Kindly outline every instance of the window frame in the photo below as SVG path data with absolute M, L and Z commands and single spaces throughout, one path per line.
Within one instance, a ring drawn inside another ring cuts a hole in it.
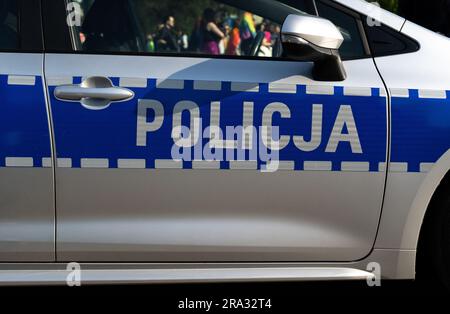
M 185 52 L 172 53 L 164 52 L 106 52 L 94 52 L 75 50 L 72 44 L 70 27 L 66 25 L 66 0 L 42 0 L 42 8 L 45 52 L 50 53 L 90 55 L 134 56 L 151 57 L 193 58 L 202 59 L 221 59 L 244 60 L 275 61 L 291 62 L 296 61 L 291 59 L 276 57 L 267 58 L 256 56 L 211 55 Z M 270 19 L 265 13 L 261 14 L 261 10 L 274 15 L 300 14 L 305 14 L 310 15 L 279 1 L 273 0 L 263 0 L 244 2 L 244 6 L 239 0 L 218 0 L 227 5 L 233 6 L 242 10 L 247 10 Z M 316 1 L 320 1 L 354 17 L 356 20 L 365 51 L 365 55 L 351 58 L 343 58 L 342 61 L 370 58 L 371 54 L 368 42 L 360 14 L 348 8 L 329 0 L 312 0 L 317 13 Z M 276 6 L 278 10 L 274 13 L 273 6 Z M 279 23 L 277 20 L 273 22 Z

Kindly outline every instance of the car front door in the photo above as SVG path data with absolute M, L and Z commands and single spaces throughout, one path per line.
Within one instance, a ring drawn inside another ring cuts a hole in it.
M 359 259 L 369 253 L 373 245 L 380 215 L 385 176 L 387 129 L 387 104 L 384 87 L 358 29 L 358 18 L 348 15 L 352 43 L 357 51 L 343 63 L 348 77 L 341 82 L 315 81 L 311 75 L 312 63 L 264 57 L 275 53 L 279 27 L 287 13 L 303 14 L 277 2 L 262 0 L 244 4 L 239 1 L 166 1 L 164 5 L 157 1 L 96 1 L 44 1 L 46 39 L 45 72 L 51 105 L 57 158 L 56 178 L 57 230 L 58 260 L 97 261 L 347 261 Z M 249 55 L 258 37 L 266 47 Z M 89 88 L 91 98 L 74 95 L 74 90 L 86 93 Z M 102 97 L 118 100 L 109 104 Z

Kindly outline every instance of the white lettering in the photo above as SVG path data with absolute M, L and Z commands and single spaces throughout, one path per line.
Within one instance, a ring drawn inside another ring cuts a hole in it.
M 358 133 L 351 106 L 347 105 L 342 105 L 337 116 L 328 144 L 325 151 L 329 153 L 335 153 L 340 142 L 349 142 L 351 146 L 352 153 L 356 153 L 361 154 L 363 153 Z M 346 125 L 346 127 L 348 132 L 346 134 L 342 133 Z
M 322 139 L 322 129 L 323 109 L 321 104 L 314 104 L 312 111 L 312 121 L 311 134 L 311 138 L 309 142 L 305 140 L 303 136 L 294 136 L 293 139 L 295 146 L 300 150 L 306 152 L 310 152 L 316 150 L 320 146 Z
M 277 150 L 281 150 L 289 144 L 290 140 L 290 136 L 284 135 L 279 137 L 278 141 L 273 139 L 272 129 L 273 125 L 273 115 L 278 112 L 282 118 L 290 118 L 291 114 L 290 110 L 288 106 L 282 103 L 278 102 L 274 102 L 266 106 L 263 112 L 262 121 L 262 126 L 264 131 L 262 138 L 263 143 L 267 148 Z
M 194 146 L 197 142 L 199 138 L 200 134 L 200 113 L 199 108 L 195 102 L 189 101 L 180 101 L 175 105 L 173 113 L 173 122 L 172 137 L 176 145 L 182 147 L 190 147 Z M 181 128 L 182 114 L 184 111 L 188 111 L 190 115 L 190 126 L 187 128 L 190 130 L 188 136 L 184 138 Z
M 153 100 L 139 99 L 138 103 L 137 124 L 137 146 L 147 146 L 147 132 L 153 132 L 161 128 L 164 118 L 164 110 L 163 106 L 159 101 Z M 147 122 L 147 114 L 149 109 L 151 109 L 154 111 L 155 117 L 152 122 Z

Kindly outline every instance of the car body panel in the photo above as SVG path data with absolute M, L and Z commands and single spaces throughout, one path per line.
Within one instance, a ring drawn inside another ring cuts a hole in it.
M 413 249 L 417 248 L 421 225 L 430 201 L 438 185 L 449 171 L 450 127 L 448 122 L 450 118 L 450 61 L 441 54 L 450 49 L 450 39 L 407 21 L 401 31 L 419 42 L 421 48 L 417 52 L 393 56 L 375 58 L 376 64 L 389 88 L 391 99 L 391 120 L 392 128 L 391 161 L 397 168 L 399 163 L 414 171 L 407 174 L 401 171 L 390 171 L 387 182 L 386 194 L 376 247 L 387 248 Z

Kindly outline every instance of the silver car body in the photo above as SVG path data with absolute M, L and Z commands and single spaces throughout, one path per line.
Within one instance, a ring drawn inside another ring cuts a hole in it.
M 443 135 L 432 152 L 413 155 L 414 147 L 428 147 L 420 131 L 444 132 L 449 130 L 435 109 L 424 112 L 423 121 L 417 118 L 422 106 L 449 105 L 450 61 L 442 52 L 450 50 L 450 40 L 384 10 L 360 0 L 335 0 L 416 40 L 420 45 L 420 50 L 408 54 L 343 61 L 348 78 L 341 82 L 318 82 L 309 78 L 311 63 L 264 60 L 238 60 L 180 57 L 65 54 L 0 54 L 1 76 L 18 89 L 12 95 L 23 95 L 31 85 L 40 91 L 45 102 L 41 110 L 48 122 L 39 132 L 47 135 L 40 150 L 20 152 L 14 157 L 14 146 L 0 171 L 0 263 L 0 283 L 58 283 L 64 278 L 66 262 L 79 262 L 86 271 L 86 282 L 162 282 L 179 281 L 345 279 L 364 278 L 371 262 L 381 264 L 383 278 L 399 279 L 414 278 L 417 246 L 421 227 L 428 205 L 438 185 L 450 169 L 450 138 Z M 169 127 L 176 120 L 176 113 L 157 111 L 183 101 L 185 110 L 199 113 L 209 122 L 218 114 L 238 124 L 277 121 L 295 120 L 300 126 L 291 133 L 281 130 L 288 142 L 302 147 L 302 154 L 287 153 L 278 171 L 271 173 L 260 172 L 260 165 L 252 161 L 213 164 L 196 160 L 187 165 L 171 159 L 164 138 L 173 144 Z M 114 84 L 133 91 L 136 98 L 127 102 L 111 104 L 107 109 L 95 111 L 83 108 L 79 102 L 63 102 L 53 96 L 55 87 L 81 83 L 85 77 L 109 77 Z M 350 133 L 357 131 L 358 139 L 332 133 L 344 119 Z M 150 130 L 157 117 L 162 120 L 158 130 Z M 325 117 L 323 125 L 316 120 L 319 113 Z M 347 153 L 340 153 L 339 145 L 347 145 Z M 154 118 L 147 116 L 149 109 L 156 112 Z M 415 111 L 410 115 L 405 107 L 410 105 Z M 18 135 L 34 136 L 27 132 Z

